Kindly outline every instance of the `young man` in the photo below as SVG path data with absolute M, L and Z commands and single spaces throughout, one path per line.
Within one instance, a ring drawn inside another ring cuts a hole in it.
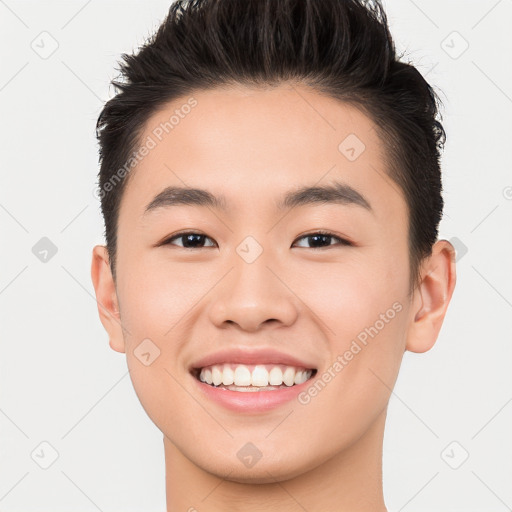
M 398 61 L 381 5 L 352 0 L 196 0 L 175 2 L 155 36 L 135 55 L 125 55 L 118 94 L 105 105 L 98 121 L 100 156 L 99 192 L 106 229 L 106 244 L 93 249 L 92 274 L 101 321 L 108 333 L 112 349 L 125 353 L 133 385 L 146 412 L 164 435 L 168 511 L 226 512 L 235 511 L 386 512 L 382 486 L 382 445 L 387 406 L 405 350 L 425 353 L 435 344 L 455 285 L 455 254 L 450 242 L 436 239 L 443 206 L 439 157 L 445 134 L 437 118 L 437 98 L 415 67 Z

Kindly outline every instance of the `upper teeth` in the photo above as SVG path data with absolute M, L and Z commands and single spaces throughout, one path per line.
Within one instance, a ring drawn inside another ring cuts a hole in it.
M 209 384 L 218 385 L 255 386 L 260 387 L 269 386 L 279 386 L 283 384 L 290 386 L 303 383 L 310 378 L 312 374 L 312 370 L 281 365 L 257 365 L 253 367 L 247 365 L 237 364 L 233 365 L 225 363 L 202 368 L 199 375 L 200 380 Z

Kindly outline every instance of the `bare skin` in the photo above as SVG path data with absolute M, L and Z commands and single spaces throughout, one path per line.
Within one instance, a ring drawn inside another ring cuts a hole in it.
M 420 285 L 409 297 L 408 210 L 400 189 L 386 174 L 383 146 L 370 119 L 356 109 L 301 86 L 287 84 L 272 90 L 229 88 L 193 93 L 197 105 L 168 132 L 132 171 L 121 204 L 118 228 L 117 277 L 114 283 L 105 246 L 93 248 L 92 273 L 100 318 L 109 336 L 111 348 L 126 355 L 133 385 L 146 412 L 164 436 L 168 512 L 285 511 L 386 512 L 382 487 L 382 443 L 388 401 L 405 351 L 427 352 L 436 342 L 456 281 L 454 247 L 443 239 L 435 244 L 431 257 L 423 262 Z M 222 348 L 237 347 L 273 348 L 311 362 L 318 371 L 311 383 L 323 380 L 324 388 L 262 413 L 235 412 L 205 398 L 188 369 L 198 358 Z M 372 210 L 353 203 L 315 203 L 277 211 L 276 206 L 285 193 L 301 186 L 331 185 L 336 181 L 352 186 L 367 200 Z M 201 188 L 225 197 L 227 211 L 198 205 L 176 205 L 143 211 L 153 198 L 168 186 Z M 189 97 L 173 101 L 150 118 L 142 141 L 184 104 Z M 133 351 L 148 337 L 160 353 L 151 364 L 145 366 Z M 242 258 L 236 248 L 250 235 L 263 251 L 251 264 Z M 338 145 L 352 133 L 366 146 L 352 162 Z M 185 249 L 183 237 L 160 245 L 173 234 L 186 231 L 205 235 L 204 244 Z M 250 441 L 262 455 L 251 468 L 243 464 L 236 453 Z M 334 235 L 317 249 L 309 237 L 322 229 Z M 377 330 L 357 352 L 347 353 L 371 326 Z

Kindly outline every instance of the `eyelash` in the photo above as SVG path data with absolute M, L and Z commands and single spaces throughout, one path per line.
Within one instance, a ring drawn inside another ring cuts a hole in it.
M 325 249 L 329 247 L 336 246 L 353 246 L 354 244 L 345 239 L 335 235 L 331 232 L 323 230 L 319 230 L 314 232 L 303 235 L 295 240 L 295 242 L 304 238 L 308 238 L 312 237 L 316 235 L 326 236 L 332 238 L 336 240 L 341 243 L 335 244 L 330 244 L 324 247 L 305 247 L 305 248 L 317 250 L 321 249 Z M 196 235 L 203 236 L 207 238 L 211 238 L 199 232 L 189 231 L 184 232 L 178 233 L 167 239 L 163 241 L 160 245 L 174 245 L 170 243 L 177 239 L 182 238 L 188 235 Z M 185 247 L 181 246 L 176 246 L 181 248 L 191 250 L 195 250 L 196 248 Z M 200 247 L 197 249 L 202 249 L 207 247 Z

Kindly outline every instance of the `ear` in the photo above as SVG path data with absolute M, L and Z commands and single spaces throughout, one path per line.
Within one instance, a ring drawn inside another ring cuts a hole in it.
M 436 242 L 433 247 L 431 256 L 425 262 L 421 272 L 421 281 L 414 295 L 410 323 L 407 336 L 406 349 L 412 352 L 421 353 L 430 350 L 437 340 L 448 306 L 452 296 L 456 281 L 455 250 L 452 244 L 444 239 Z
M 108 252 L 105 246 L 98 245 L 93 248 L 91 270 L 91 275 L 93 284 L 95 291 L 99 315 L 104 328 L 108 333 L 110 346 L 113 350 L 124 353 L 125 349 L 123 333 L 120 316 L 118 299 L 114 281 L 111 270 Z

